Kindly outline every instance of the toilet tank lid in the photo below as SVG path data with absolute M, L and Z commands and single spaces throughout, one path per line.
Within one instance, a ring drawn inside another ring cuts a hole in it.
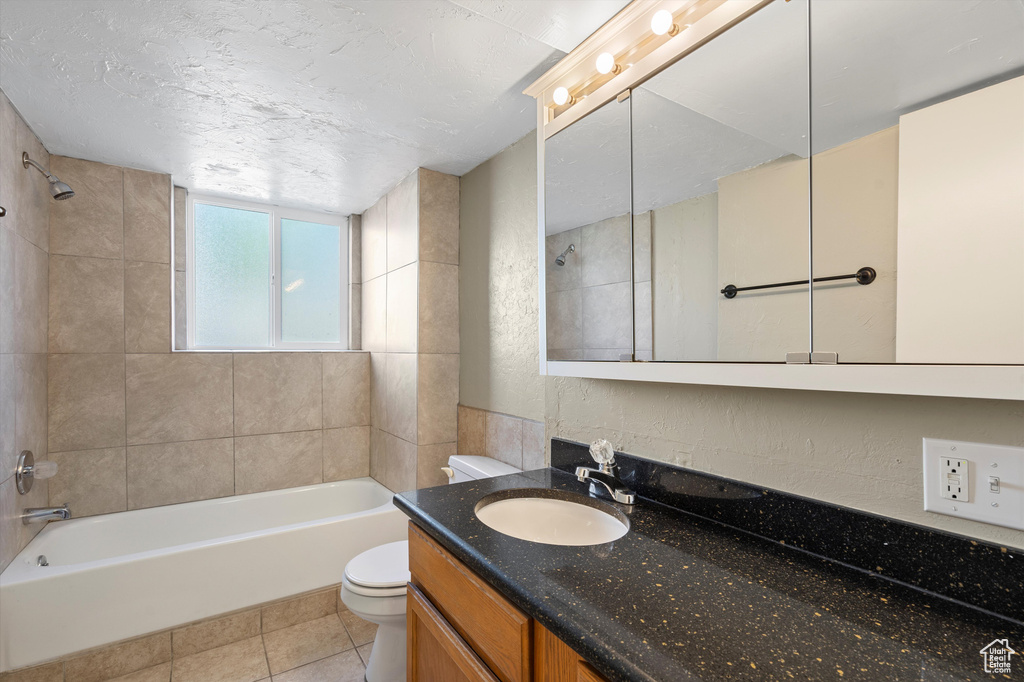
M 361 586 L 373 588 L 387 588 L 405 585 L 410 579 L 408 556 L 408 541 L 399 541 L 378 546 L 370 549 L 353 558 L 345 567 L 344 575 L 351 582 Z
M 449 458 L 449 466 L 461 472 L 474 479 L 486 478 L 522 472 L 519 469 L 491 458 L 482 456 L 455 455 Z

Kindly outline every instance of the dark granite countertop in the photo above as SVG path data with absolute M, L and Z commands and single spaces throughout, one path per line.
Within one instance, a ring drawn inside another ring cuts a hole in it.
M 994 679 L 984 672 L 980 650 L 994 639 L 1009 638 L 1010 646 L 1024 650 L 1024 624 L 641 498 L 633 508 L 612 504 L 628 514 L 631 531 L 613 543 L 587 547 L 566 547 L 538 544 L 509 537 L 482 525 L 473 510 L 480 497 L 503 489 L 536 488 L 586 493 L 587 487 L 565 472 L 548 469 L 403 493 L 394 501 L 417 524 L 530 616 L 559 636 L 610 680 L 839 679 L 882 680 L 939 680 Z M 1024 659 L 1013 657 L 1014 675 L 1005 679 L 1024 678 Z

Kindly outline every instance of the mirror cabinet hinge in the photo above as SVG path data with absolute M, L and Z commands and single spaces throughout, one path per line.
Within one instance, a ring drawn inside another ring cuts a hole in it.
M 786 357 L 786 364 L 810 364 L 811 360 L 810 357 L 810 353 L 804 352 L 787 352 Z
M 803 352 L 790 352 L 786 354 L 786 364 L 804 364 L 827 365 L 834 365 L 838 364 L 838 353 L 834 352 L 815 352 L 811 353 Z
M 625 101 L 629 98 L 631 94 L 631 90 L 627 89 L 619 94 L 616 98 L 617 102 L 621 103 Z
M 620 354 L 619 358 L 619 362 L 633 362 L 635 358 L 632 353 L 626 353 L 624 354 Z

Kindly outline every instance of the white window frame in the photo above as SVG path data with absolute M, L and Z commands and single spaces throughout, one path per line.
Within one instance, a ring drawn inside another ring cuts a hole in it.
M 349 350 L 349 310 L 349 250 L 350 236 L 347 216 L 282 207 L 268 204 L 188 193 L 186 207 L 186 333 L 188 350 L 221 351 L 251 350 L 256 351 L 290 350 L 301 351 L 328 350 Z M 268 261 L 270 288 L 270 315 L 269 346 L 230 346 L 196 345 L 195 334 L 194 208 L 196 203 L 270 214 L 270 252 Z M 290 343 L 282 341 L 282 307 L 280 303 L 281 289 L 279 282 L 281 267 L 281 219 L 289 219 L 338 227 L 340 231 L 339 247 L 340 281 L 340 341 L 336 343 Z

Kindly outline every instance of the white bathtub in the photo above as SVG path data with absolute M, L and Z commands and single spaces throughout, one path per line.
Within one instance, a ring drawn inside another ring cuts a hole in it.
M 379 544 L 405 539 L 407 518 L 391 504 L 392 493 L 372 479 L 365 478 L 51 523 L 37 535 L 0 576 L 0 671 L 15 669 L 88 648 L 102 645 L 341 582 L 344 565 L 357 554 Z M 38 556 L 45 555 L 50 566 L 37 566 Z

